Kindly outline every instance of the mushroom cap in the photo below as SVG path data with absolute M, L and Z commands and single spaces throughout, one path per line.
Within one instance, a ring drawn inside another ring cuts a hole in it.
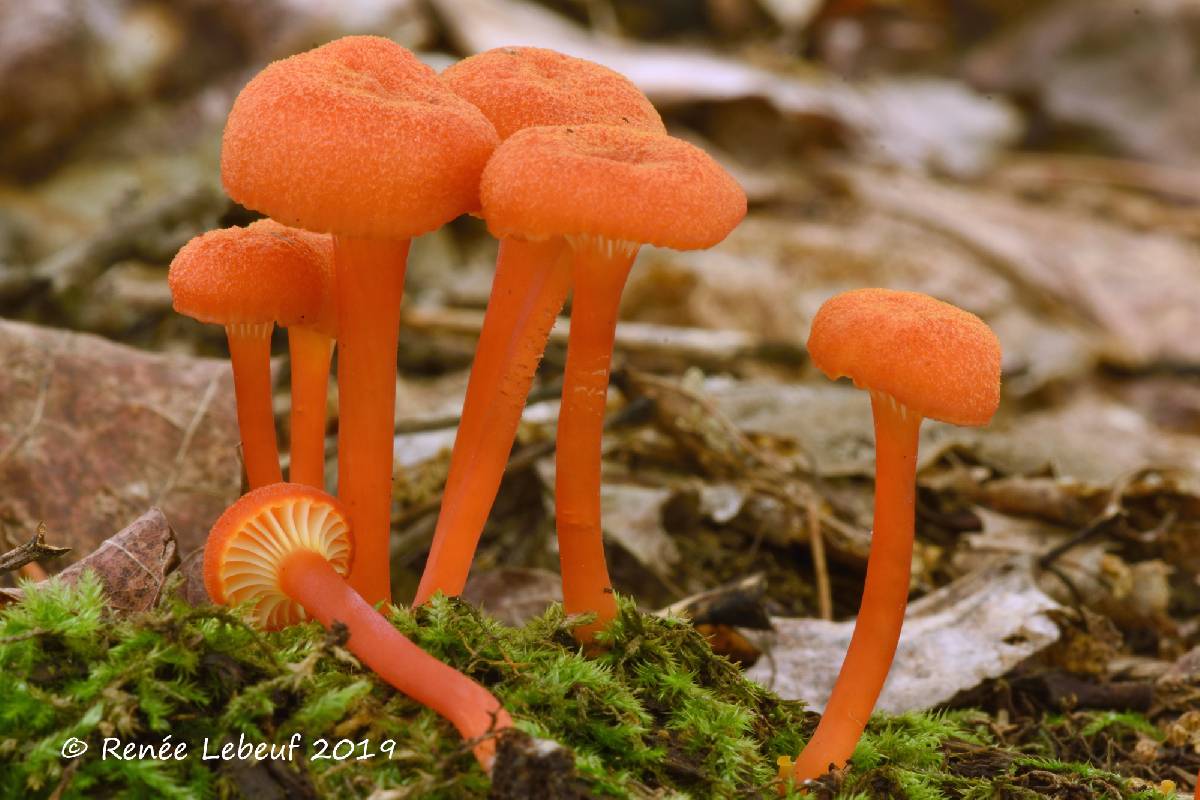
M 190 240 L 176 255 L 170 266 L 168 281 L 175 310 L 203 322 L 225 325 L 276 323 L 286 326 L 312 325 L 331 335 L 336 324 L 334 309 L 332 237 L 287 227 L 268 219 L 258 221 L 245 228 L 234 227 L 207 232 Z
M 280 568 L 287 556 L 299 550 L 312 550 L 328 560 L 338 575 L 348 574 L 352 553 L 352 538 L 346 511 L 336 499 L 322 491 L 304 484 L 275 483 L 253 490 L 226 509 L 211 530 L 204 552 L 204 585 L 211 599 L 218 604 L 255 603 L 255 612 L 265 627 L 275 629 L 308 619 L 307 611 L 283 592 L 279 578 Z
M 541 239 L 556 236 L 588 236 L 685 250 L 707 248 L 721 241 L 746 214 L 746 195 L 734 179 L 704 151 L 684 141 L 662 134 L 606 125 L 531 127 L 518 132 L 498 146 L 483 175 L 480 189 L 484 215 L 493 236 Z
M 527 127 L 592 123 L 597 124 L 625 125 L 652 132 L 665 133 L 665 127 L 656 109 L 639 89 L 623 75 L 596 63 L 547 49 L 532 47 L 500 47 L 459 61 L 442 72 L 442 78 L 454 92 L 479 108 L 495 127 L 502 140 Z
M 449 220 L 476 208 L 479 175 L 498 140 L 493 126 L 478 109 L 449 90 L 433 70 L 400 45 L 380 37 L 353 35 L 268 65 L 241 90 L 228 117 L 222 143 L 221 164 L 223 185 L 234 200 L 292 226 L 363 238 L 406 239 L 436 229 Z
M 921 416 L 965 426 L 985 426 L 998 408 L 1001 371 L 1001 347 L 995 334 L 980 318 L 953 305 L 916 292 L 871 288 L 844 292 L 825 301 L 814 318 L 807 347 L 814 364 L 831 379 L 849 376 L 857 387 L 887 394 Z

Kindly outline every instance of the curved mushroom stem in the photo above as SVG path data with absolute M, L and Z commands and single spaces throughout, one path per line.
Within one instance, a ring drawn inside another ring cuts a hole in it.
M 602 435 L 610 368 L 620 298 L 638 247 L 601 239 L 576 242 L 572 274 L 574 296 L 556 444 L 556 515 L 565 611 L 570 614 L 596 612 L 596 621 L 573 629 L 578 640 L 587 643 L 616 616 L 617 607 L 607 570 L 602 537 L 600 500 Z
M 287 557 L 280 566 L 279 579 L 282 590 L 328 628 L 336 621 L 344 623 L 351 634 L 346 648 L 395 688 L 449 720 L 466 740 L 479 740 L 472 750 L 484 770 L 490 773 L 495 758 L 496 738 L 488 734 L 511 727 L 512 720 L 500 703 L 488 690 L 448 665 L 432 657 L 399 632 L 378 612 L 360 597 L 321 555 L 311 550 L 300 550 Z
M 257 324 L 235 324 L 226 325 L 227 336 L 233 368 L 238 422 L 247 477 L 251 489 L 282 481 L 273 411 L 270 363 L 270 348 L 273 323 Z
M 390 541 L 395 400 L 400 309 L 409 241 L 372 240 L 335 236 L 334 242 L 339 343 L 338 372 L 339 393 L 338 496 L 346 506 L 356 538 L 355 557 L 348 580 L 369 604 L 390 600 Z
M 325 437 L 329 371 L 334 342 L 332 338 L 308 326 L 293 326 L 288 329 L 291 361 L 291 431 L 289 480 L 294 483 L 303 483 L 323 490 L 325 482 Z
M 431 550 L 413 604 L 420 605 L 437 591 L 454 596 L 462 593 L 480 536 L 500 486 L 528 393 L 555 320 L 564 303 L 571 281 L 566 242 L 557 238 L 542 242 L 528 242 L 512 239 L 501 240 L 496 273 L 469 381 Z
M 847 654 L 817 730 L 795 762 L 790 777 L 798 782 L 817 778 L 833 766 L 841 768 L 851 756 L 879 696 L 893 660 L 902 626 L 909 591 L 914 528 L 916 459 L 921 416 L 904 407 L 887 394 L 871 392 L 876 442 L 876 479 L 873 533 L 862 600 Z

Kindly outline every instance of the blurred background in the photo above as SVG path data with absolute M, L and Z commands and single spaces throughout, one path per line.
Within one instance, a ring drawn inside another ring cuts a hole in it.
M 1018 563 L 1029 580 L 989 600 L 1007 620 L 952 617 L 984 639 L 957 643 L 992 656 L 1026 614 L 1070 608 L 1075 615 L 1006 655 L 985 679 L 1038 664 L 1098 683 L 1157 680 L 1200 641 L 1200 168 L 1200 4 L 1192 0 L 313 0 L 3 0 L 0 4 L 0 313 L 14 323 L 0 328 L 0 519 L 12 545 L 45 520 L 50 538 L 85 553 L 154 503 L 167 511 L 186 563 L 215 515 L 239 493 L 228 367 L 196 357 L 225 357 L 223 332 L 171 313 L 165 268 L 178 248 L 199 232 L 256 218 L 222 194 L 217 158 L 223 121 L 238 90 L 265 63 L 354 32 L 389 36 L 440 69 L 462 56 L 506 44 L 535 44 L 593 60 L 627 74 L 658 106 L 672 133 L 705 147 L 740 180 L 750 198 L 750 216 L 721 246 L 699 253 L 644 249 L 624 297 L 606 455 L 605 523 L 616 588 L 656 608 L 748 578 L 711 622 L 746 663 L 787 663 L 786 627 L 764 645 L 736 632 L 774 618 L 852 618 L 857 605 L 870 530 L 872 442 L 867 398 L 811 370 L 802 347 L 813 312 L 834 292 L 866 285 L 921 290 L 980 314 L 1004 344 L 1004 403 L 995 423 L 984 431 L 925 424 L 913 597 L 972 597 L 980 571 Z M 461 219 L 413 245 L 401 342 L 394 555 L 397 597 L 410 598 L 427 550 L 474 342 L 489 289 L 495 245 L 477 220 Z M 552 442 L 565 336 L 555 335 L 477 564 L 471 597 L 516 620 L 556 596 Z M 1127 774 L 1195 776 L 1200 715 L 1178 731 L 1174 755 L 1136 758 L 1133 739 L 1108 754 Z M 978 674 L 948 683 L 985 707 L 995 700 Z M 280 366 L 278 411 L 286 442 L 286 369 Z M 775 686 L 787 694 L 822 697 L 824 688 Z M 837 637 L 814 658 L 837 665 Z M 1152 695 L 1163 721 L 1182 718 Z M 336 430 L 336 390 L 330 393 L 330 440 Z M 125 348 L 61 332 L 94 333 Z M 1076 660 L 1055 662 L 1054 640 Z

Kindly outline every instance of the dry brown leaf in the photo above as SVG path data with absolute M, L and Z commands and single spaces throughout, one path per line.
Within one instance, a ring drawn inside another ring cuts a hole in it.
M 519 626 L 542 614 L 550 604 L 562 601 L 561 577 L 557 574 L 546 569 L 503 567 L 486 571 L 472 572 L 464 588 L 462 596 L 468 602 L 508 625 Z
M 1134 364 L 1159 362 L 1200 363 L 1200 276 L 1194 265 L 1200 260 L 1200 244 L 1167 233 L 1131 231 L 1096 219 L 1042 205 L 1021 202 L 994 192 L 956 187 L 915 176 L 858 169 L 849 172 L 859 198 L 868 205 L 928 226 L 971 246 L 998 271 L 1025 290 L 1034 306 L 1069 308 L 1106 336 L 1110 358 Z
M 765 381 L 735 381 L 713 377 L 705 382 L 705 392 L 719 411 L 748 433 L 763 434 L 796 442 L 804 453 L 803 462 L 823 477 L 869 476 L 874 472 L 874 440 L 869 395 L 844 383 L 785 384 Z M 951 447 L 969 445 L 972 440 L 963 429 L 927 420 L 922 427 L 918 465 L 921 469 L 934 462 Z
M 522 0 L 435 0 L 434 4 L 449 27 L 452 38 L 469 54 L 512 44 L 545 47 L 600 63 L 627 76 L 657 104 L 668 105 L 763 97 L 785 114 L 830 119 L 849 131 L 869 156 L 913 168 L 934 167 L 955 173 L 975 173 L 988 163 L 998 148 L 1014 140 L 1020 132 L 1016 115 L 1005 102 L 977 95 L 960 83 L 936 79 L 892 79 L 858 87 L 812 67 L 804 74 L 781 74 L 698 48 L 641 44 L 586 30 L 550 10 Z
M 167 576 L 179 563 L 177 545 L 174 534 L 162 511 L 152 508 L 124 529 L 104 541 L 93 553 L 64 570 L 52 579 L 75 583 L 86 569 L 95 571 L 103 584 L 109 607 L 119 612 L 128 613 L 147 610 L 157 603 Z
M 672 489 L 618 482 L 612 479 L 613 470 L 609 469 L 600 491 L 603 529 L 606 542 L 620 546 L 642 566 L 660 579 L 669 580 L 673 569 L 679 562 L 681 555 L 674 538 L 664 529 L 662 521 L 663 506 L 674 496 Z M 544 486 L 554 487 L 554 458 L 544 458 L 536 464 Z M 554 502 L 549 498 L 546 502 L 551 510 Z
M 1048 468 L 1059 478 L 1076 481 L 1092 487 L 1108 487 L 1143 468 L 1154 467 L 1174 468 L 1193 473 L 1200 472 L 1200 454 L 1191 438 L 1160 430 L 1134 409 L 1115 402 L 1097 393 L 1084 391 L 1057 407 L 999 421 L 990 427 L 964 434 L 975 440 L 972 450 L 985 462 L 1010 475 L 1039 474 Z
M 231 371 L 227 362 L 146 353 L 90 336 L 0 320 L 0 397 L 4 398 L 0 421 L 0 502 L 7 521 L 30 531 L 43 521 L 56 543 L 75 548 L 68 560 L 88 555 L 114 530 L 149 506 L 159 506 L 172 520 L 182 548 L 189 550 L 199 547 L 216 517 L 236 498 L 242 485 Z
M 1013 558 L 972 573 L 909 605 L 895 661 L 876 708 L 891 712 L 930 707 L 947 700 L 959 691 L 971 688 L 988 678 L 997 677 L 1059 638 L 1059 630 L 1046 613 L 1062 607 L 1037 587 L 1029 559 Z M 765 655 L 746 675 L 789 699 L 801 699 L 817 710 L 824 706 L 844 657 L 855 622 L 829 622 L 813 619 L 772 619 L 778 633 L 773 642 L 764 647 Z
M 95 572 L 101 581 L 109 608 L 119 613 L 130 613 L 148 610 L 158 603 L 168 576 L 179 564 L 177 544 L 174 533 L 162 512 L 153 507 L 119 532 L 104 540 L 96 550 L 49 579 L 74 584 L 87 569 Z M 5 589 L 2 596 L 7 600 L 19 600 L 24 593 L 19 589 Z
M 966 68 L 974 84 L 993 90 L 1036 96 L 1044 113 L 1060 124 L 1098 129 L 1126 152 L 1152 161 L 1184 163 L 1200 161 L 1200 6 L 1190 0 L 1152 0 L 1134 3 L 1098 3 L 1093 0 L 1042 3 L 1042 12 L 974 55 Z

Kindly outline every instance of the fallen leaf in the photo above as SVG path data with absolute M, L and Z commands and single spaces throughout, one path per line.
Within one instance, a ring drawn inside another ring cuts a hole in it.
M 545 612 L 546 608 L 553 603 L 562 601 L 561 577 L 556 573 L 545 569 L 529 568 L 504 567 L 490 570 L 471 572 L 462 594 L 464 600 L 482 609 L 489 615 L 509 625 L 520 626 Z
M 1200 72 L 1195 68 L 1200 57 L 1200 7 L 1190 0 L 1157 0 L 1135 3 L 1097 3 L 1092 0 L 1044 3 L 1042 12 L 972 55 L 965 70 L 974 84 L 990 90 L 1036 97 L 1038 106 L 1048 117 L 1063 126 L 1083 126 L 1098 130 L 1125 152 L 1152 161 L 1185 163 L 1200 160 Z
M 1060 631 L 1046 613 L 1062 607 L 1038 588 L 1033 578 L 1030 559 L 1014 558 L 968 575 L 909 605 L 896 657 L 876 708 L 891 712 L 931 707 L 988 678 L 998 677 L 1057 639 Z M 801 699 L 817 710 L 824 707 L 843 660 L 855 622 L 829 622 L 813 619 L 775 618 L 771 620 L 778 633 L 764 649 L 765 655 L 746 675 L 787 699 Z
M 1056 407 L 1001 420 L 989 427 L 964 433 L 965 437 L 975 440 L 970 449 L 983 461 L 1010 475 L 1040 474 L 1048 468 L 1058 478 L 1075 481 L 1094 487 L 1109 487 L 1122 478 L 1148 467 L 1167 467 L 1195 473 L 1200 470 L 1200 454 L 1191 438 L 1160 430 L 1136 410 L 1090 391 L 1082 391 Z
M 829 382 L 798 384 L 764 381 L 737 381 L 716 377 L 705 381 L 704 393 L 719 411 L 745 432 L 779 437 L 796 443 L 803 452 L 802 462 L 823 477 L 869 476 L 874 472 L 874 438 L 869 396 L 846 383 Z M 927 420 L 922 426 L 918 467 L 922 468 L 934 462 L 950 447 L 970 445 L 971 440 L 963 429 Z
M 1076 213 L 1015 200 L 996 192 L 952 186 L 917 176 L 858 169 L 849 173 L 858 197 L 869 206 L 925 224 L 969 244 L 1044 307 L 1070 309 L 1107 337 L 1106 346 L 1112 359 L 1139 365 L 1161 361 L 1200 364 L 1200 316 L 1193 312 L 1200 304 L 1200 273 L 1192 267 L 1200 258 L 1200 245 L 1182 237 L 1156 231 L 1133 231 Z
M 786 115 L 826 117 L 850 131 L 867 155 L 912 168 L 935 168 L 958 174 L 976 173 L 987 164 L 996 151 L 1020 135 L 1017 114 L 1003 101 L 984 98 L 957 82 L 928 78 L 883 80 L 856 86 L 811 66 L 801 75 L 776 73 L 732 58 L 682 46 L 638 44 L 582 28 L 550 10 L 521 0 L 435 0 L 434 4 L 459 46 L 470 53 L 511 45 L 542 46 L 599 63 L 625 75 L 657 104 L 665 105 L 764 98 Z
M 94 570 L 102 581 L 110 608 L 125 613 L 148 610 L 158 602 L 167 576 L 178 564 L 178 547 L 174 533 L 161 510 L 154 507 L 128 526 L 106 540 L 87 557 L 67 568 L 51 579 L 75 583 L 86 569 Z
M 0 501 L 7 522 L 31 531 L 43 521 L 57 543 L 75 549 L 63 561 L 76 560 L 96 549 L 108 534 L 151 505 L 171 517 L 180 545 L 186 552 L 201 546 L 213 521 L 240 494 L 241 474 L 231 372 L 228 362 L 146 353 L 90 336 L 0 320 L 0 395 L 5 401 L 0 413 Z
M 673 567 L 679 563 L 680 553 L 674 538 L 662 527 L 663 508 L 675 494 L 670 488 L 645 486 L 611 480 L 613 469 L 605 467 L 609 474 L 601 485 L 600 494 L 602 521 L 605 542 L 619 546 L 628 553 L 643 567 L 663 580 L 670 580 Z M 554 458 L 543 458 L 536 465 L 544 486 L 554 487 Z M 548 506 L 553 509 L 553 500 L 548 500 Z

